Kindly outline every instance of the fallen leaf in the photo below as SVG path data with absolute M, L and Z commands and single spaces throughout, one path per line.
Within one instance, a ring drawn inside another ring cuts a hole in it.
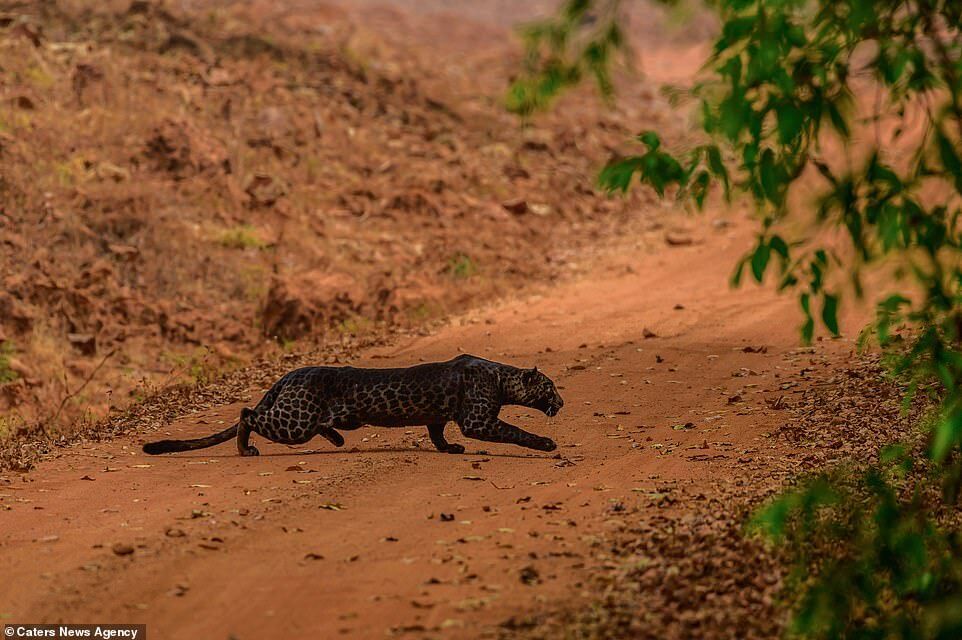
M 519 573 L 520 581 L 525 584 L 530 585 L 536 584 L 540 582 L 540 573 L 532 566 L 529 565 L 522 568 Z

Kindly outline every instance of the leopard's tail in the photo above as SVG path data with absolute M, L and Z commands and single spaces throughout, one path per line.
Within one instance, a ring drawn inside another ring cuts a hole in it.
M 210 447 L 219 444 L 235 437 L 238 429 L 238 424 L 234 424 L 233 426 L 223 431 L 203 438 L 183 440 L 165 440 L 143 444 L 143 451 L 148 454 L 152 455 L 193 450 Z

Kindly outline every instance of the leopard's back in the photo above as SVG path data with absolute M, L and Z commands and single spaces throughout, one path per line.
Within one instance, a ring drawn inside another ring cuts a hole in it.
M 479 358 L 465 355 L 446 362 L 430 363 L 401 368 L 307 367 L 290 372 L 275 383 L 254 410 L 259 414 L 282 413 L 286 424 L 297 418 L 300 405 L 320 406 L 329 413 L 335 429 L 351 429 L 363 425 L 399 427 L 457 420 L 463 399 L 465 384 L 478 384 L 479 378 L 493 378 L 498 364 Z M 493 391 L 497 385 L 490 385 Z

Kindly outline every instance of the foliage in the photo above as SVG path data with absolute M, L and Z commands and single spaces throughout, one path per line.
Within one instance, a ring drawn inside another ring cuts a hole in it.
M 477 274 L 478 270 L 477 264 L 469 255 L 459 252 L 452 256 L 448 261 L 445 270 L 450 276 L 456 279 L 467 279 Z
M 891 269 L 903 290 L 876 300 L 876 320 L 867 331 L 888 352 L 896 373 L 910 380 L 906 404 L 920 388 L 928 390 L 939 405 L 926 454 L 947 506 L 957 504 L 962 473 L 962 208 L 962 3 L 945 0 L 713 0 L 723 24 L 700 82 L 675 96 L 693 101 L 704 135 L 702 143 L 670 153 L 654 131 L 637 136 L 642 152 L 615 160 L 602 170 L 599 182 L 610 192 L 624 192 L 636 182 L 703 206 L 715 186 L 728 198 L 744 196 L 754 203 L 760 223 L 756 244 L 737 265 L 732 280 L 737 285 L 747 270 L 759 284 L 772 272 L 778 289 L 797 291 L 803 315 L 802 338 L 812 340 L 817 322 L 837 335 L 839 306 L 846 292 L 863 297 L 862 277 L 867 268 Z M 915 475 L 898 491 L 879 465 L 872 465 L 847 488 L 838 478 L 822 478 L 776 500 L 761 515 L 762 529 L 795 552 L 796 569 L 813 573 L 800 586 L 791 629 L 802 636 L 836 638 L 959 637 L 962 595 L 958 564 L 959 530 L 920 500 L 923 489 Z M 513 110 L 526 115 L 549 104 L 552 96 L 582 76 L 597 57 L 587 52 L 602 49 L 607 62 L 619 40 L 606 37 L 619 21 L 618 0 L 569 0 L 559 16 L 527 29 L 527 71 L 511 88 Z M 802 202 L 813 189 L 819 194 L 812 216 Z M 597 73 L 603 93 L 611 91 L 610 78 Z M 806 549 L 834 551 L 807 558 Z
M 913 472 L 911 462 L 902 449 L 895 446 L 882 454 L 883 462 L 859 473 L 839 468 L 807 480 L 799 488 L 784 493 L 756 513 L 749 527 L 777 542 L 786 550 L 792 569 L 786 580 L 787 592 L 796 602 L 788 633 L 809 638 L 954 638 L 962 636 L 962 612 L 958 596 L 962 589 L 962 537 L 955 531 L 936 526 L 932 515 L 946 509 L 938 499 L 938 487 L 931 486 L 931 476 Z
M 226 230 L 221 233 L 218 239 L 219 243 L 225 248 L 238 249 L 262 249 L 268 245 L 259 238 L 256 231 L 252 225 L 244 224 Z
M 524 74 L 511 84 L 506 101 L 508 110 L 526 117 L 549 106 L 554 98 L 564 89 L 575 85 L 587 76 L 592 76 L 604 95 L 611 96 L 612 88 L 609 66 L 613 53 L 625 46 L 620 27 L 614 13 L 608 13 L 603 9 L 603 18 L 599 20 L 596 3 L 589 0 L 572 0 L 564 4 L 556 19 L 531 23 L 521 30 L 526 49 Z M 617 9 L 617 3 L 609 3 L 607 9 Z

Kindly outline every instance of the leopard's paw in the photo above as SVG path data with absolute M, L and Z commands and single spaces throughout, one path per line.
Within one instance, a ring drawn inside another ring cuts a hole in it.
M 336 431 L 332 431 L 324 434 L 324 437 L 336 447 L 343 447 L 345 443 L 344 437 Z
M 449 454 L 463 454 L 466 448 L 460 444 L 450 443 L 441 451 Z
M 535 449 L 547 452 L 554 451 L 557 447 L 556 443 L 549 438 L 539 438 L 537 442 L 533 446 Z
M 256 447 L 252 446 L 248 446 L 240 455 L 246 457 L 259 456 L 259 451 Z

